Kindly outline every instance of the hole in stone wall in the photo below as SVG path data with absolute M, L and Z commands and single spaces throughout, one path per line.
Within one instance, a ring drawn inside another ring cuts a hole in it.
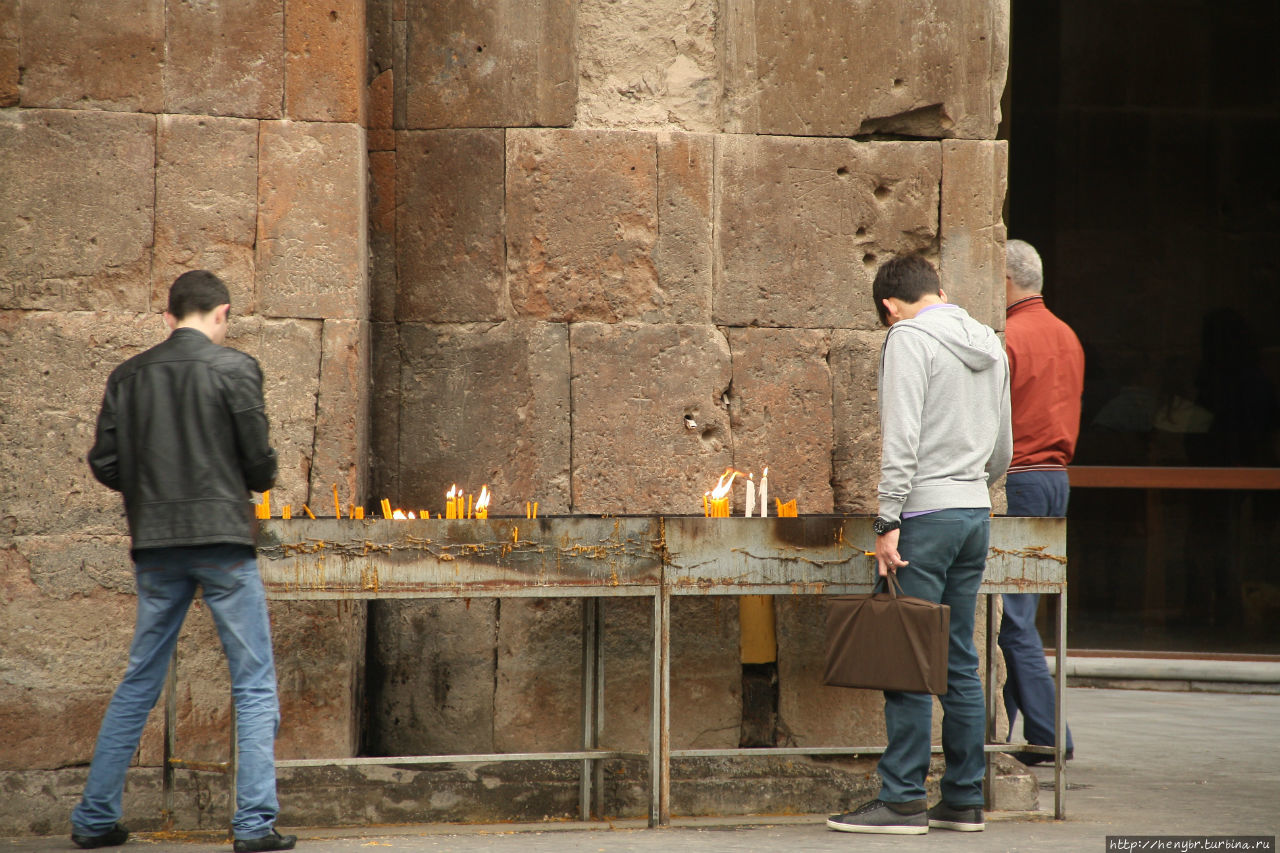
M 866 235 L 867 231 L 866 226 L 860 226 L 856 229 L 855 236 L 862 237 Z
M 882 184 L 877 186 L 873 193 L 878 200 L 884 200 L 891 195 L 891 189 L 887 186 Z
M 848 173 L 848 167 L 844 166 L 836 168 L 836 174 L 839 176 L 846 176 Z
M 863 262 L 865 266 L 872 270 L 875 267 L 877 258 L 874 253 L 866 253 L 863 257 Z
M 893 88 L 899 88 L 903 86 L 905 82 L 903 78 L 895 78 L 893 81 Z
M 329 17 L 331 21 L 337 21 L 339 16 L 337 10 L 330 10 Z

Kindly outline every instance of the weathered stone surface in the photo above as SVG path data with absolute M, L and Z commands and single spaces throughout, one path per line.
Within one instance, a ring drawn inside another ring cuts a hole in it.
M 302 505 L 314 499 L 317 505 L 311 507 L 319 516 L 324 507 L 332 505 L 332 493 L 313 495 L 309 489 L 316 450 L 317 406 L 323 348 L 323 325 L 320 321 L 288 320 L 281 321 L 234 317 L 226 343 L 257 358 L 263 371 L 265 404 L 270 427 L 270 440 L 278 455 L 279 474 L 271 495 L 272 514 L 278 516 L 282 507 L 288 503 L 296 514 L 303 514 Z
M 789 500 L 796 497 L 801 514 L 830 513 L 833 507 L 832 472 L 833 415 L 831 370 L 828 365 L 830 333 L 818 330 L 732 328 L 727 331 L 733 364 L 733 380 L 730 411 L 733 438 L 734 468 L 755 474 L 758 485 L 764 468 L 769 467 L 770 499 Z M 740 510 L 746 489 L 735 489 L 734 494 Z M 776 515 L 776 504 L 769 507 L 769 515 Z
M 674 128 L 710 132 L 720 128 L 721 80 L 717 53 L 719 7 L 713 0 L 663 0 L 625 5 L 610 0 L 579 0 L 577 5 L 578 111 L 576 127 Z
M 0 551 L 0 628 L 5 638 L 5 653 L 0 658 L 0 770 L 45 769 L 89 762 L 103 712 L 125 664 L 134 620 L 135 598 L 106 589 L 93 582 L 84 584 L 87 593 L 57 600 L 46 595 L 31 578 L 32 567 L 23 551 L 39 552 L 43 543 L 26 540 Z M 103 551 L 114 550 L 127 561 L 126 539 L 98 542 Z
M 582 749 L 582 599 L 517 599 L 500 600 L 496 657 L 497 673 L 494 688 L 494 747 L 501 752 L 525 752 Z
M 0 368 L 7 381 L 0 383 L 0 509 L 0 535 L 71 534 L 115 535 L 125 533 L 123 506 L 118 494 L 95 482 L 85 458 L 94 441 L 97 415 L 108 374 L 122 361 L 165 339 L 168 331 L 159 315 L 141 315 L 0 311 Z
M 111 308 L 143 312 L 148 305 L 155 183 L 155 118 L 148 116 L 61 110 L 10 110 L 0 113 L 0 185 L 0 210 L 5 219 L 0 231 L 0 308 L 76 310 Z
M 395 216 L 398 281 L 396 313 L 397 319 L 442 322 L 499 321 L 507 318 L 503 276 L 504 180 L 504 143 L 502 130 L 464 130 L 414 131 L 397 133 Z
M 524 501 L 537 500 L 543 515 L 570 511 L 569 341 L 565 326 L 520 322 L 495 325 L 435 326 L 400 324 L 402 406 L 399 413 L 400 492 L 386 496 L 397 506 L 441 512 L 446 493 L 454 483 L 474 494 L 486 483 L 495 496 L 489 512 L 494 515 L 524 513 Z
M 994 138 L 1008 60 L 1009 0 L 865 0 L 853 6 L 836 0 L 796 3 L 785 0 L 731 0 L 726 6 L 726 129 L 731 132 L 808 136 L 850 136 L 873 133 L 894 133 L 931 137 Z
M 507 0 L 478 6 L 466 0 L 445 0 L 440 3 L 410 3 L 407 19 L 407 62 L 395 65 L 406 70 L 407 122 L 407 128 L 561 126 L 573 123 L 577 91 L 574 34 L 575 0 Z
M 400 464 L 401 378 L 402 369 L 398 323 L 372 323 L 371 337 L 372 359 L 369 406 L 372 412 L 370 442 L 369 499 L 375 503 L 383 498 L 399 497 L 400 491 Z
M 351 504 L 369 504 L 367 471 L 369 422 L 370 328 L 366 321 L 326 320 L 323 325 L 318 397 L 314 421 L 314 455 L 310 469 L 310 492 L 313 513 L 327 515 L 321 508 L 332 508 L 332 487 L 337 484 L 342 512 L 349 517 Z
M 1002 212 L 1007 183 L 1008 142 L 1002 141 L 943 140 L 942 145 L 942 163 L 939 272 L 943 288 L 951 301 L 964 307 L 973 317 L 998 329 L 1004 328 L 1004 253 L 1005 233 Z
M 512 305 L 518 314 L 556 321 L 595 320 L 609 322 L 628 319 L 656 322 L 673 319 L 674 304 L 660 286 L 654 259 L 658 225 L 657 212 L 656 137 L 651 134 L 599 131 L 514 130 L 507 133 L 508 281 Z
M 369 257 L 370 318 L 379 321 L 394 321 L 395 315 L 397 282 L 396 193 L 396 151 L 369 151 Z
M 938 231 L 938 193 L 941 174 L 940 151 L 936 142 L 858 142 L 843 140 L 726 136 L 718 138 L 719 204 L 716 230 L 719 254 L 714 309 L 716 323 L 811 328 L 872 328 L 877 321 L 869 290 L 876 269 L 886 257 L 934 246 Z
M 878 511 L 878 489 L 881 442 L 878 403 L 878 367 L 884 332 L 837 330 L 832 333 L 830 360 L 834 430 L 833 465 L 834 509 L 838 513 L 872 515 Z
M 716 329 L 702 326 L 583 323 L 571 327 L 573 418 L 573 512 L 584 513 L 702 512 L 702 495 L 732 460 L 729 420 L 722 397 L 730 387 L 731 369 L 728 342 Z M 685 416 L 691 417 L 698 427 L 690 429 Z
M 736 600 L 728 597 L 674 597 L 671 608 L 671 742 L 673 748 L 729 748 L 737 746 L 741 719 L 741 671 Z M 649 747 L 652 699 L 650 692 L 653 606 L 650 600 L 610 598 L 605 604 L 605 713 L 602 745 L 608 748 L 646 751 Z
M 165 50 L 165 0 L 141 0 L 123 7 L 101 0 L 51 0 L 18 3 L 21 26 L 21 89 L 23 106 L 130 111 L 156 113 L 162 110 L 162 68 Z M 117 172 L 114 176 L 119 187 L 125 185 Z
M 260 288 L 260 310 L 269 316 L 353 319 L 364 316 L 367 300 L 366 223 L 367 171 L 365 141 L 362 129 L 355 125 L 306 122 L 263 122 L 260 129 L 258 238 L 256 262 Z
M 398 755 L 494 752 L 494 676 L 498 602 L 490 599 L 459 601 L 376 601 L 370 607 L 374 638 L 370 649 L 368 751 L 376 755 Z
M 0 107 L 16 106 L 19 102 L 20 90 L 20 37 L 18 7 L 14 2 L 0 5 Z
M 367 92 L 367 106 L 366 127 L 368 135 L 368 145 L 370 152 L 394 150 L 396 146 L 393 120 L 394 86 L 394 71 L 389 68 L 379 74 L 370 82 Z
M 294 120 L 362 123 L 363 119 L 363 99 L 366 55 L 365 46 L 365 0 L 332 0 L 319 4 L 311 0 L 284 0 L 286 8 L 284 25 L 286 82 L 285 99 L 286 116 Z
M 285 68 L 282 39 L 285 22 L 284 0 L 238 0 L 234 3 L 164 3 L 166 49 L 163 72 L 165 112 L 201 115 L 224 115 L 268 119 L 281 118 Z
M 176 277 L 191 269 L 208 269 L 222 277 L 230 290 L 234 316 L 255 313 L 257 300 L 254 276 L 254 245 L 256 241 L 258 122 L 242 119 L 163 115 L 157 119 L 156 224 L 151 303 L 152 310 L 164 310 L 169 289 Z
M 679 133 L 658 135 L 658 184 L 657 188 L 658 236 L 656 251 L 658 284 L 673 308 L 671 319 L 681 322 L 709 323 L 711 317 L 712 269 L 714 260 L 713 227 L 714 136 Z

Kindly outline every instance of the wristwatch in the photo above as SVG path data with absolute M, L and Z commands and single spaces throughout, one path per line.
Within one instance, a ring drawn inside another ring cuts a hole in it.
M 873 522 L 873 531 L 875 535 L 880 536 L 897 529 L 901 528 L 901 521 L 895 521 L 891 522 L 881 517 L 877 517 Z

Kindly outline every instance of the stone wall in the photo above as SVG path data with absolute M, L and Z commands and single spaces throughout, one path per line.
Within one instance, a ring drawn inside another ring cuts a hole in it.
M 282 468 L 272 503 L 331 507 L 331 484 L 363 500 L 366 484 L 369 330 L 366 246 L 366 135 L 363 116 L 364 6 L 362 0 L 317 4 L 287 0 L 245 0 L 221 5 L 139 0 L 123 10 L 100 0 L 19 0 L 0 5 L 0 362 L 7 380 L 0 387 L 0 630 L 0 769 L 46 769 L 88 763 L 101 714 L 125 665 L 135 607 L 121 500 L 92 479 L 86 461 L 105 378 L 114 366 L 168 334 L 160 315 L 172 278 L 190 268 L 210 268 L 228 280 L 234 302 L 229 342 L 261 360 L 273 440 Z M 315 603 L 271 606 L 283 703 L 281 756 L 353 754 L 358 747 L 366 616 L 363 604 Z M 228 681 L 211 621 L 197 601 L 180 640 L 179 738 L 187 758 L 225 757 L 229 702 Z M 162 734 L 156 712 L 144 735 L 140 764 L 159 764 Z
M 801 513 L 873 513 L 880 450 L 874 368 L 881 338 L 869 288 L 879 263 L 902 252 L 923 251 L 938 264 L 947 293 L 980 319 L 1002 329 L 1006 146 L 995 139 L 1007 60 L 1008 0 L 866 0 L 862 2 L 755 0 L 529 0 L 483 4 L 370 0 L 371 309 L 374 351 L 372 492 L 401 506 L 439 511 L 451 484 L 494 490 L 497 514 L 517 514 L 533 499 L 543 514 L 701 512 L 701 496 L 725 467 L 770 472 L 770 496 L 798 500 Z M 505 601 L 378 603 L 371 608 L 370 749 L 388 754 L 453 750 L 535 750 L 576 745 L 579 715 L 576 603 Z M 736 599 L 676 601 L 672 723 L 674 747 L 738 745 L 742 698 Z M 821 687 L 821 607 L 809 601 L 779 604 L 781 738 L 804 745 L 882 739 L 878 696 Z M 611 635 L 606 671 L 607 744 L 639 748 L 647 722 L 647 610 L 613 599 L 605 607 Z
M 451 483 L 495 490 L 495 514 L 519 513 L 533 499 L 543 514 L 699 512 L 701 495 L 724 467 L 770 472 L 770 496 L 798 500 L 801 513 L 873 512 L 878 450 L 874 363 L 881 339 L 868 289 L 879 262 L 918 249 L 937 261 L 948 292 L 980 319 L 1000 327 L 1006 146 L 994 140 L 1007 55 L 1008 0 L 652 0 L 506 0 L 480 5 L 449 0 L 245 0 L 217 5 L 141 0 L 123 14 L 99 0 L 19 0 L 0 8 L 0 269 L 0 357 L 11 380 L 0 387 L 1 578 L 0 767 L 48 769 L 86 762 L 98 719 L 124 661 L 133 602 L 120 506 L 84 466 L 102 384 L 113 365 L 163 338 L 163 291 L 178 270 L 207 266 L 229 279 L 235 302 L 232 343 L 262 359 L 281 479 L 272 503 L 329 507 L 331 483 L 359 501 L 438 510 Z M 577 745 L 579 616 L 574 602 L 507 600 L 369 605 L 368 726 L 361 719 L 366 608 L 349 604 L 272 605 L 285 706 L 281 756 L 353 753 L 363 731 L 369 753 L 550 749 Z M 735 599 L 678 600 L 673 641 L 674 746 L 736 746 L 742 706 Z M 879 738 L 878 697 L 820 687 L 812 662 L 821 654 L 815 601 L 779 605 L 781 736 L 799 745 Z M 606 744 L 639 748 L 647 722 L 648 608 L 617 599 L 606 604 Z M 182 740 L 200 757 L 218 757 L 226 721 L 226 688 L 209 622 L 198 607 L 183 636 Z M 156 763 L 160 740 L 153 720 L 140 761 Z

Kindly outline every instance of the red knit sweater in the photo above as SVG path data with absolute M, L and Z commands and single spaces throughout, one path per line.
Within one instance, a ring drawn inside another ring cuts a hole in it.
M 1042 296 L 1036 295 L 1019 301 L 1008 307 L 1005 334 L 1011 372 L 1011 397 L 1014 450 L 1009 472 L 1062 468 L 1070 462 L 1074 453 L 1080 425 L 1084 370 L 1084 352 L 1074 332 L 1046 308 Z

